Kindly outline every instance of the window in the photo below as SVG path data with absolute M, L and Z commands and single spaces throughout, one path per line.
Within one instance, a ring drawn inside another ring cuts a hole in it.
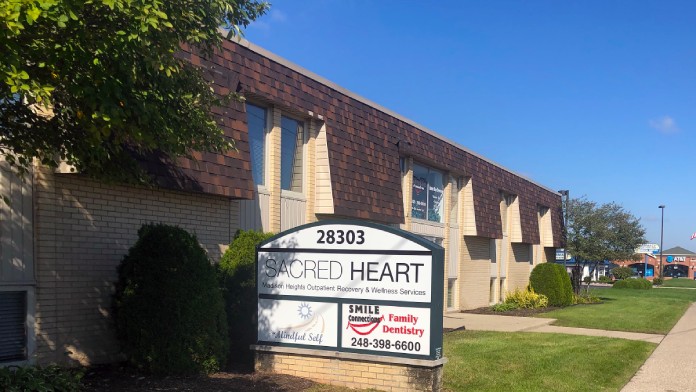
M 413 218 L 426 220 L 434 222 L 443 222 L 444 205 L 444 189 L 443 174 L 435 170 L 420 165 L 414 164 L 413 169 L 412 204 L 412 209 L 411 213 Z
M 265 137 L 267 130 L 267 113 L 266 109 L 247 103 L 246 107 L 249 135 L 250 153 L 252 173 L 253 180 L 256 185 L 263 185 L 265 182 Z
M 0 291 L 0 329 L 1 333 L 0 346 L 0 362 L 23 360 L 27 358 L 27 338 L 25 325 L 27 310 L 27 296 L 25 291 Z
M 450 309 L 454 308 L 454 292 L 456 279 L 450 279 L 452 278 L 448 279 L 447 294 L 447 308 Z
M 297 192 L 302 192 L 303 154 L 304 136 L 304 127 L 302 122 L 282 115 L 280 124 L 272 124 L 281 127 L 281 154 L 280 161 L 281 189 Z M 252 175 L 255 185 L 264 185 L 266 181 L 265 175 L 266 169 L 266 138 L 269 131 L 269 110 L 252 104 L 248 103 L 246 105 Z
M 303 156 L 302 151 L 304 138 L 303 123 L 293 119 L 283 116 L 281 120 L 281 189 L 297 192 L 302 192 L 302 178 Z

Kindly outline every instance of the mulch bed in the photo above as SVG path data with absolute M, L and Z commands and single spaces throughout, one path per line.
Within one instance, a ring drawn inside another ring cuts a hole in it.
M 461 311 L 464 313 L 483 314 L 503 316 L 531 317 L 532 317 L 538 314 L 549 312 L 554 310 L 561 309 L 561 307 L 557 307 L 549 306 L 549 307 L 537 309 L 516 309 L 503 312 L 498 312 L 494 311 L 489 307 L 483 307 L 469 310 Z
M 140 374 L 126 367 L 116 365 L 92 367 L 88 369 L 83 379 L 83 392 L 99 392 L 108 391 L 115 392 L 138 391 L 151 391 L 164 392 L 175 391 L 198 392 L 259 391 L 263 392 L 270 391 L 297 392 L 306 390 L 315 385 L 313 381 L 291 376 L 267 373 L 221 372 L 207 376 L 173 377 L 162 377 Z

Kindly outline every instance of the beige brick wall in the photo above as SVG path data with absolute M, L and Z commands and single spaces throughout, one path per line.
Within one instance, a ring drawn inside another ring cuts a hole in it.
M 306 145 L 306 171 L 304 192 L 306 196 L 305 221 L 307 223 L 315 222 L 317 220 L 315 210 L 316 212 L 316 201 L 317 197 L 316 192 L 316 177 L 317 157 L 316 157 L 318 129 L 320 125 L 316 120 L 307 119 L 306 124 L 308 132 L 308 139 Z
M 402 173 L 402 193 L 404 209 L 404 222 L 400 229 L 411 231 L 412 227 L 412 198 L 413 176 L 413 159 L 407 156 L 405 164 L 406 166 L 404 173 Z
M 54 362 L 63 363 L 78 362 L 84 364 L 107 362 L 117 358 L 118 348 L 113 333 L 110 319 L 113 284 L 117 277 L 116 269 L 124 255 L 137 238 L 137 231 L 143 223 L 158 222 L 177 225 L 195 234 L 212 259 L 216 261 L 236 230 L 230 223 L 237 213 L 228 199 L 204 195 L 115 185 L 107 185 L 72 174 L 56 175 L 44 169 L 37 172 L 35 192 L 36 210 L 36 258 L 37 280 L 36 333 L 38 359 L 40 363 Z
M 442 382 L 442 366 L 432 368 L 398 364 L 378 363 L 345 359 L 330 358 L 281 353 L 256 352 L 256 370 L 290 375 L 310 379 L 322 383 L 360 389 L 366 389 L 397 392 L 418 391 L 440 391 Z
M 279 108 L 272 108 L 272 125 L 271 130 L 266 140 L 266 145 L 268 149 L 267 169 L 266 174 L 267 174 L 266 187 L 270 193 L 269 212 L 270 231 L 274 233 L 280 232 L 281 228 L 281 177 L 280 173 L 281 161 L 281 135 L 282 131 L 280 126 L 281 122 L 282 113 Z
M 522 243 L 512 243 L 510 249 L 510 259 L 507 280 L 507 287 L 508 291 L 513 291 L 517 289 L 525 289 L 529 282 L 530 266 L 529 261 L 531 256 L 529 251 L 531 245 Z
M 455 188 L 457 184 L 453 184 L 448 174 L 443 175 L 444 185 L 444 206 L 443 210 L 444 218 L 444 238 L 442 244 L 444 248 L 444 262 L 443 297 L 443 312 L 447 313 L 448 307 L 448 294 L 449 272 L 449 268 L 451 253 L 450 242 L 451 244 L 451 232 L 449 228 L 451 224 L 456 224 L 456 221 L 452 221 L 451 217 L 452 191 L 453 185 Z M 455 304 L 458 301 L 454 300 Z
M 460 274 L 460 309 L 465 310 L 489 306 L 490 278 L 491 263 L 490 256 L 490 239 L 479 237 L 472 237 L 466 236 L 463 241 Z
M 315 214 L 334 214 L 334 204 L 329 161 L 328 156 L 328 151 L 326 131 L 326 127 L 325 123 L 317 124 L 315 146 L 316 156 L 315 163 L 315 167 L 310 166 L 310 170 L 315 170 Z
M 462 229 L 462 235 L 476 236 L 477 234 L 474 206 L 473 191 L 473 179 L 469 177 L 464 181 L 466 181 L 462 190 L 462 198 L 461 207 L 463 215 L 461 219 Z

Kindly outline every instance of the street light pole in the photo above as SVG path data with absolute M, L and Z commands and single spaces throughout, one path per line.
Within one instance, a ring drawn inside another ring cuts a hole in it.
M 559 190 L 558 192 L 560 195 L 565 197 L 564 220 L 564 228 L 563 232 L 564 238 L 564 256 L 563 261 L 565 266 L 567 259 L 567 252 L 568 230 L 567 226 L 568 222 L 569 190 Z
M 661 209 L 661 226 L 660 247 L 660 251 L 659 278 L 663 280 L 663 239 L 664 217 L 664 213 L 665 205 L 660 205 L 657 207 Z

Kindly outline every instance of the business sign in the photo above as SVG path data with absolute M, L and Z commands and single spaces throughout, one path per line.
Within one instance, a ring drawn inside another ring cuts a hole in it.
M 258 343 L 263 344 L 438 360 L 442 355 L 442 326 L 444 259 L 444 251 L 442 247 L 413 234 L 386 226 L 362 222 L 344 221 L 326 221 L 301 226 L 282 233 L 261 244 L 257 249 Z
M 635 249 L 635 253 L 642 254 L 655 254 L 659 253 L 659 249 L 660 249 L 659 245 L 655 244 L 643 244 L 639 246 L 639 247 Z
M 570 260 L 572 257 L 570 253 L 569 252 L 565 253 L 563 248 L 559 249 L 556 249 L 556 257 L 555 257 L 557 261 Z
M 342 346 L 357 350 L 368 351 L 378 350 L 393 353 L 401 353 L 417 355 L 425 355 L 430 352 L 430 343 L 432 330 L 430 308 L 415 308 L 379 305 L 364 305 L 343 303 L 343 310 L 342 325 L 346 326 L 342 336 Z M 442 330 L 436 333 L 442 334 Z
M 671 255 L 666 257 L 666 261 L 669 263 L 676 262 L 686 262 L 686 257 L 684 256 L 673 256 Z
M 335 328 L 331 328 L 330 322 L 338 317 L 338 304 L 306 301 L 277 300 L 259 299 L 259 319 L 265 320 L 264 328 L 259 329 L 259 340 L 316 346 L 335 347 L 337 343 L 337 336 Z
M 414 175 L 412 185 L 412 217 L 419 219 L 427 219 L 428 194 L 427 189 L 428 186 L 427 177 L 422 177 Z

